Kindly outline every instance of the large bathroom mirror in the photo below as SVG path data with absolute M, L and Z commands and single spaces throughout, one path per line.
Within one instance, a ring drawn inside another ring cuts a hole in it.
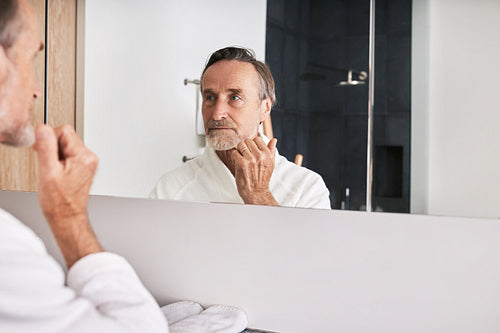
M 78 34 L 85 47 L 79 59 L 84 68 L 78 80 L 83 96 L 77 102 L 83 109 L 82 134 L 87 145 L 100 156 L 100 165 L 92 190 L 93 194 L 146 198 L 160 176 L 167 171 L 182 165 L 183 159 L 199 155 L 204 146 L 204 139 L 197 133 L 198 86 L 184 83 L 185 79 L 198 79 L 209 54 L 219 48 L 230 45 L 239 45 L 252 48 L 260 59 L 266 59 L 270 46 L 278 49 L 284 46 L 266 41 L 269 32 L 269 10 L 282 10 L 284 28 L 294 30 L 288 25 L 302 21 L 300 15 L 315 15 L 316 35 L 324 29 L 326 34 L 340 27 L 336 22 L 343 20 L 352 27 L 368 30 L 368 0 L 346 1 L 313 0 L 305 1 L 259 0 L 176 1 L 152 0 L 139 2 L 131 0 L 85 0 L 84 18 Z M 389 195 L 380 195 L 379 210 L 390 211 L 384 205 L 390 206 L 405 196 L 403 210 L 391 210 L 422 214 L 500 218 L 500 177 L 494 168 L 500 161 L 494 146 L 500 142 L 500 132 L 494 127 L 500 119 L 500 114 L 495 103 L 495 79 L 500 73 L 500 42 L 495 34 L 500 28 L 500 3 L 495 0 L 466 1 L 424 0 L 403 1 L 377 0 L 378 22 L 397 22 L 387 19 L 401 10 L 410 10 L 411 39 L 410 72 L 401 64 L 399 73 L 396 65 L 393 75 L 384 79 L 409 76 L 410 113 L 400 114 L 378 135 L 386 136 L 386 142 L 377 146 L 379 156 L 386 156 L 380 170 L 398 171 L 402 178 L 396 184 L 403 188 L 401 193 L 388 186 Z M 324 94 L 351 94 L 364 87 L 334 87 L 342 73 L 316 67 L 309 62 L 298 61 L 294 78 Z M 336 182 L 334 208 L 346 207 L 345 189 L 350 188 L 352 197 L 350 209 L 363 209 L 360 195 L 352 192 L 366 184 L 366 162 L 352 166 L 360 170 L 360 176 L 349 183 Z M 351 44 L 343 70 L 354 70 L 354 75 L 368 68 L 359 63 L 368 47 Z M 389 36 L 380 34 L 376 37 L 379 47 L 389 38 L 405 43 L 396 26 Z M 375 62 L 380 66 L 399 61 L 387 47 L 382 62 Z M 303 149 L 296 140 L 294 145 L 288 144 L 278 148 L 286 154 Z M 278 139 L 287 125 L 277 113 L 275 126 Z M 335 137 L 324 139 L 316 136 L 317 142 L 333 148 L 330 156 L 335 155 L 334 145 Z M 336 9 L 337 16 L 318 19 L 320 13 L 327 14 L 325 8 Z M 325 157 L 306 153 L 304 165 Z M 390 81 L 384 89 L 396 91 L 398 83 Z M 364 109 L 351 110 L 363 118 Z M 397 131 L 402 125 L 408 128 L 406 134 Z M 363 152 L 351 147 L 351 152 L 362 156 Z M 305 38 L 297 38 L 298 43 L 309 43 Z M 390 139 L 390 126 L 397 130 Z M 314 130 L 307 129 L 309 137 L 314 137 Z M 400 139 L 407 141 L 406 145 L 394 142 Z M 324 121 L 317 125 L 328 126 Z

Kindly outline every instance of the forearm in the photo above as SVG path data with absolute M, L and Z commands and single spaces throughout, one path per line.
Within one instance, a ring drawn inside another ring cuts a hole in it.
M 87 255 L 103 251 L 91 227 L 90 223 L 86 214 L 82 214 L 72 217 L 68 217 L 52 218 L 48 221 L 54 236 L 66 262 L 68 269 L 72 267 L 75 262 Z
M 264 191 L 245 193 L 240 194 L 245 204 L 259 205 L 274 206 L 279 206 L 279 205 L 269 190 Z

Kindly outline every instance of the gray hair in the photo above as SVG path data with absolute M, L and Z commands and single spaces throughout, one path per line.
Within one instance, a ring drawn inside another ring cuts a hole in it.
M 17 35 L 21 29 L 21 20 L 18 19 L 19 12 L 19 4 L 18 0 L 0 0 L 0 45 L 6 50 L 10 48 L 14 43 L 16 39 Z
M 247 48 L 233 47 L 227 47 L 218 50 L 213 53 L 208 60 L 202 73 L 200 82 L 202 83 L 204 74 L 209 67 L 219 61 L 224 60 L 236 60 L 249 63 L 253 65 L 258 75 L 261 90 L 260 93 L 260 99 L 262 100 L 270 98 L 273 106 L 276 102 L 275 89 L 275 83 L 269 68 L 266 64 L 256 59 L 255 52 L 252 50 Z

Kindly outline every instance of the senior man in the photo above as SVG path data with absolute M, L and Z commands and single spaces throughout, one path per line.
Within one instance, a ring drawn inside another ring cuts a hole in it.
M 36 135 L 30 123 L 32 104 L 41 92 L 36 84 L 32 61 L 36 54 L 42 49 L 34 13 L 25 0 L 0 0 L 0 142 L 13 146 L 30 146 L 36 137 L 35 149 L 37 153 L 39 172 L 39 203 L 67 264 L 69 269 L 66 282 L 63 270 L 47 252 L 42 242 L 31 230 L 5 211 L 0 209 L 0 332 L 168 332 L 166 321 L 156 302 L 142 284 L 130 265 L 121 256 L 104 252 L 92 230 L 86 212 L 89 191 L 97 166 L 97 157 L 86 148 L 69 126 L 53 129 L 43 124 L 36 128 Z
M 207 146 L 203 155 L 162 176 L 151 193 L 152 198 L 198 201 L 220 202 L 330 209 L 329 192 L 320 176 L 312 171 L 289 162 L 276 151 L 276 138 L 269 139 L 259 132 L 259 126 L 270 113 L 275 100 L 274 81 L 269 68 L 255 58 L 254 52 L 248 49 L 233 47 L 227 47 L 214 52 L 209 59 L 201 75 L 202 111 L 207 142 Z

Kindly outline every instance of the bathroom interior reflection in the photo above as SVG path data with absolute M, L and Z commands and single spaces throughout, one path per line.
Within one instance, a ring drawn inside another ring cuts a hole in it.
M 366 210 L 366 196 L 368 87 L 370 3 L 362 0 L 318 0 L 290 1 L 268 0 L 267 5 L 266 44 L 266 60 L 276 81 L 277 101 L 272 113 L 274 135 L 278 138 L 278 149 L 282 155 L 293 161 L 295 154 L 304 155 L 303 165 L 321 175 L 330 191 L 332 209 Z M 375 58 L 374 75 L 373 166 L 372 211 L 410 212 L 410 132 L 411 32 L 412 0 L 387 1 L 377 0 L 375 14 Z

